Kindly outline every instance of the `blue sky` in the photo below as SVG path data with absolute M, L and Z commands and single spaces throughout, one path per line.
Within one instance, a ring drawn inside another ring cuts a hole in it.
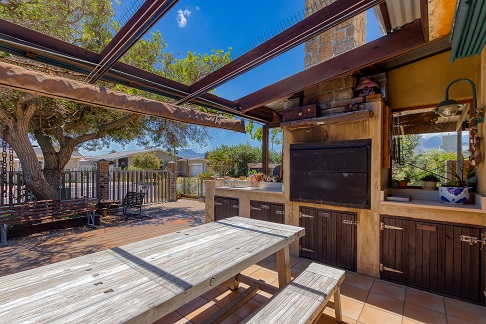
M 280 24 L 303 9 L 304 0 L 296 1 L 279 1 L 275 0 L 259 1 L 254 0 L 238 1 L 222 1 L 180 0 L 150 31 L 160 30 L 167 45 L 166 52 L 178 53 L 183 58 L 188 51 L 200 53 L 209 53 L 214 49 L 227 49 L 231 46 L 234 54 L 245 50 L 246 45 Z M 216 94 L 228 99 L 234 100 L 302 70 L 304 59 L 304 49 L 301 45 L 225 84 L 216 89 Z M 204 152 L 224 144 L 229 145 L 243 143 L 249 143 L 255 146 L 262 145 L 257 141 L 251 140 L 250 135 L 217 129 L 210 129 L 212 139 L 207 147 L 201 147 L 194 145 L 189 147 L 197 152 Z M 372 10 L 368 10 L 367 15 L 367 42 L 379 37 L 380 33 Z M 124 149 L 119 145 L 113 143 L 110 148 L 102 151 L 92 152 L 81 150 L 82 154 L 89 155 L 103 154 L 113 149 L 119 151 Z M 133 143 L 123 148 L 127 150 L 138 149 L 137 144 Z M 124 12 L 126 4 L 122 4 L 118 9 L 120 13 Z

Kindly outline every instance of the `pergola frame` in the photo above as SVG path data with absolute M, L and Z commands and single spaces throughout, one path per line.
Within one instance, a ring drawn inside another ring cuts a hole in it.
M 264 107 L 242 113 L 238 104 L 234 101 L 222 98 L 207 92 L 239 75 L 304 42 L 314 36 L 384 1 L 385 0 L 339 0 L 309 16 L 297 24 L 284 31 L 247 53 L 192 85 L 186 85 L 117 61 L 139 39 L 175 4 L 178 0 L 147 0 L 114 37 L 102 52 L 98 54 L 4 20 L 0 20 L 0 50 L 87 75 L 87 82 L 93 83 L 98 80 L 116 83 L 172 98 L 184 102 L 190 102 L 202 106 L 267 124 L 275 123 L 278 118 L 274 112 Z

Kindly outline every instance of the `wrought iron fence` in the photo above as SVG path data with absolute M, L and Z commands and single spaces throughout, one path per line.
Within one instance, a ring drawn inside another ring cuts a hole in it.
M 205 180 L 198 177 L 177 177 L 177 195 L 201 198 L 205 197 Z
M 0 201 L 0 205 L 10 205 L 30 201 L 34 199 L 32 192 L 25 186 L 23 179 L 23 175 L 21 171 L 9 171 L 2 177 L 3 181 L 1 188 Z
M 121 202 L 127 191 L 142 191 L 146 193 L 144 200 L 145 204 L 168 202 L 170 195 L 170 172 L 165 170 L 110 170 L 110 199 L 118 200 Z

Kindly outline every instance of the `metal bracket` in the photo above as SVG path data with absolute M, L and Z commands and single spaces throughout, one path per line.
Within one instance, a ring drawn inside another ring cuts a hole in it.
M 275 211 L 275 214 L 280 215 L 284 215 L 285 214 L 284 211 L 277 211 L 279 210 Z
M 342 223 L 346 225 L 357 225 L 357 221 L 347 220 L 342 220 Z
M 263 209 L 267 209 L 267 210 L 271 208 L 269 207 L 271 206 L 267 205 L 262 204 L 261 207 Z
M 255 207 L 251 206 L 250 205 L 250 209 L 253 210 L 261 211 L 263 209 Z
M 398 273 L 403 273 L 403 272 L 398 270 L 387 267 L 386 267 L 382 264 L 380 263 L 379 267 L 379 271 L 381 272 L 386 271 Z
M 399 230 L 403 230 L 403 228 L 389 225 L 385 225 L 384 222 L 380 222 L 380 230 L 390 229 Z
M 483 251 L 485 251 L 486 242 L 486 238 L 484 233 L 481 233 L 481 238 L 479 239 L 476 237 L 469 236 L 463 235 L 460 236 L 460 241 L 469 243 L 469 245 L 471 245 L 479 243 L 481 244 L 480 250 Z
M 218 202 L 214 202 L 214 205 L 217 206 L 223 205 L 223 203 Z
M 233 205 L 230 207 L 235 208 L 239 208 L 239 205 Z
M 302 251 L 314 253 L 315 251 L 305 248 L 303 248 L 300 244 L 299 246 L 299 250 Z

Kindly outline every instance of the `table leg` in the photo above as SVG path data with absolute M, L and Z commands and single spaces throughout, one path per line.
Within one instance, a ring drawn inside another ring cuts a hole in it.
M 230 278 L 227 282 L 228 288 L 233 291 L 238 289 L 239 285 L 239 281 L 237 280 L 237 276 Z
M 337 322 L 341 323 L 342 321 L 342 311 L 341 304 L 340 291 L 340 287 L 338 287 L 335 292 L 334 295 L 334 301 L 335 317 Z
M 290 257 L 289 251 L 289 247 L 288 245 L 281 249 L 282 250 L 277 251 L 277 266 L 279 286 L 280 289 L 287 285 L 291 280 Z

